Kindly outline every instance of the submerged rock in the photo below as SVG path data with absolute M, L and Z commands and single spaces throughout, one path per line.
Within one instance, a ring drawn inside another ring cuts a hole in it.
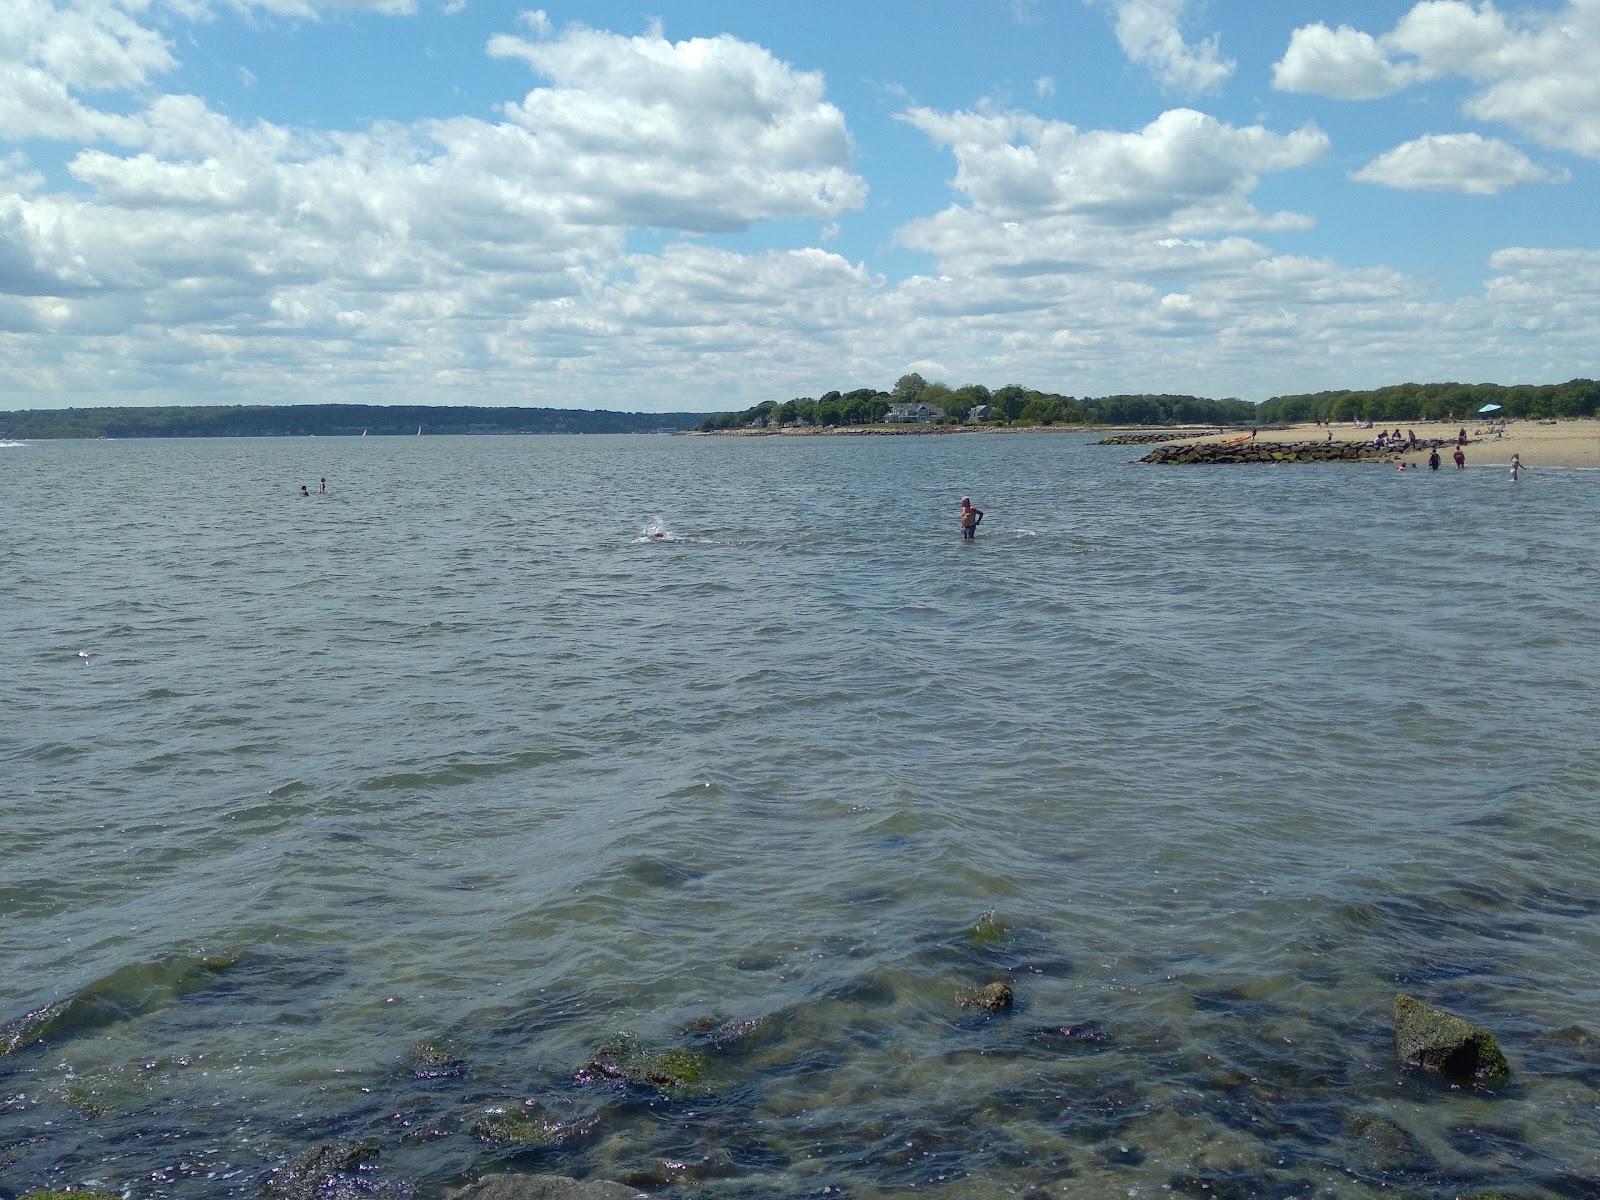
M 261 1195 L 267 1200 L 321 1200 L 342 1178 L 356 1175 L 366 1163 L 378 1156 L 380 1148 L 375 1140 L 368 1139 L 359 1142 L 326 1144 L 316 1147 L 292 1162 L 273 1171 L 262 1184 Z
M 995 981 L 981 988 L 964 990 L 958 993 L 956 998 L 958 1005 L 964 1008 L 975 1009 L 990 1013 L 1009 1011 L 1013 1007 L 1014 994 L 1010 985 L 1003 981 Z
M 700 1083 L 706 1066 L 705 1056 L 697 1051 L 681 1048 L 650 1050 L 640 1045 L 632 1034 L 624 1034 L 599 1048 L 577 1075 L 580 1082 L 591 1082 L 596 1079 L 609 1079 L 635 1085 L 647 1085 L 674 1096 L 689 1091 Z
M 449 1038 L 433 1038 L 419 1042 L 408 1051 L 403 1061 L 405 1069 L 416 1079 L 423 1080 L 459 1077 L 465 1073 L 465 1063 L 459 1055 L 455 1045 Z
M 1499 1087 L 1509 1080 L 1510 1068 L 1493 1035 L 1462 1018 L 1433 1007 L 1409 995 L 1398 994 L 1393 1003 L 1396 1052 L 1403 1063 L 1440 1075 L 1453 1083 L 1490 1088 Z
M 195 957 L 174 954 L 152 962 L 125 966 L 94 982 L 72 996 L 41 1007 L 14 1020 L 0 1030 L 0 1057 L 53 1037 L 76 1035 L 167 1008 L 185 995 L 207 987 L 239 961 L 240 955 Z
M 1367 1168 L 1385 1175 L 1425 1171 L 1435 1166 L 1433 1159 L 1409 1131 L 1392 1119 L 1374 1114 L 1361 1113 L 1348 1116 L 1344 1124 L 1346 1135 L 1354 1145 L 1354 1157 Z
M 487 1143 L 532 1146 L 549 1146 L 561 1140 L 562 1129 L 559 1123 L 548 1118 L 540 1109 L 536 1102 L 513 1100 L 488 1106 L 486 1115 L 471 1125 L 470 1132 L 474 1138 Z
M 500 1175 L 486 1178 L 450 1194 L 449 1200 L 643 1200 L 646 1194 L 621 1184 L 604 1180 L 580 1181 L 567 1177 L 548 1175 Z

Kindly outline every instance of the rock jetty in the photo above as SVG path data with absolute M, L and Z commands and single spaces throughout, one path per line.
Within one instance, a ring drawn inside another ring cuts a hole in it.
M 1222 432 L 1214 428 L 1206 429 L 1182 429 L 1153 432 L 1126 433 L 1110 435 L 1097 441 L 1095 445 L 1138 445 L 1171 442 L 1213 436 Z
M 1413 444 L 1390 444 L 1381 447 L 1368 442 L 1326 441 L 1276 442 L 1272 441 L 1210 442 L 1160 446 L 1140 459 L 1140 463 L 1191 465 L 1231 464 L 1390 461 L 1407 453 L 1445 447 L 1453 444 L 1442 439 L 1420 440 Z

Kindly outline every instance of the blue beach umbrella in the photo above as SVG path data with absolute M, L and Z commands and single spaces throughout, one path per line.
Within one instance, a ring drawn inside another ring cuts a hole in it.
M 1478 410 L 1478 414 L 1485 414 L 1501 410 L 1502 405 L 1490 403 L 1483 406 Z

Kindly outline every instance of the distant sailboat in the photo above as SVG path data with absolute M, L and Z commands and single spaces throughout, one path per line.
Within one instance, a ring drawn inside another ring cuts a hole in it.
M 367 436 L 368 431 L 365 427 L 361 435 L 363 437 Z
M 417 434 L 420 438 L 422 431 L 422 427 L 419 423 Z

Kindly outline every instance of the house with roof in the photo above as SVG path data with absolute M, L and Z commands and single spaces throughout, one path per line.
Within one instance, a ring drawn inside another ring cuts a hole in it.
M 919 402 L 908 404 L 896 404 L 891 406 L 884 419 L 887 423 L 934 423 L 943 417 L 942 410 L 924 403 Z

